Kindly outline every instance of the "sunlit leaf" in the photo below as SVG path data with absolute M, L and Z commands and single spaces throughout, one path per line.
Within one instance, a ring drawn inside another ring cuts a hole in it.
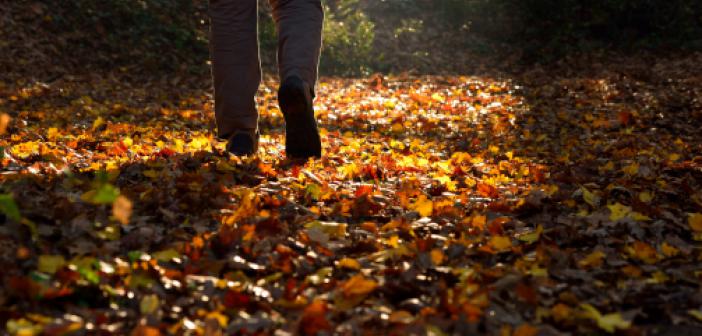
M 596 322 L 599 327 L 604 330 L 610 333 L 614 333 L 617 329 L 622 330 L 628 329 L 631 325 L 631 321 L 624 320 L 621 314 L 619 312 L 602 315 L 596 308 L 589 304 L 581 304 L 580 307 L 584 312 L 584 316 L 591 319 Z

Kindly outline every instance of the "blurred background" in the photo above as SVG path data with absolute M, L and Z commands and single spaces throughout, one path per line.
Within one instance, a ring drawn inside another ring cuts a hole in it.
M 664 54 L 702 49 L 702 1 L 679 0 L 402 0 L 325 0 L 326 17 L 321 74 L 328 76 L 361 76 L 377 72 L 388 73 L 408 72 L 425 74 L 470 73 L 480 67 L 502 68 L 520 64 L 551 62 L 567 55 L 586 52 L 637 53 L 641 51 Z M 0 75 L 5 82 L 21 79 L 48 81 L 62 74 L 101 71 L 119 71 L 133 74 L 146 73 L 150 75 L 181 73 L 208 74 L 207 0 L 115 0 L 105 1 L 83 0 L 3 0 L 0 6 Z M 275 75 L 275 32 L 267 0 L 261 0 L 259 28 L 262 63 L 267 74 Z

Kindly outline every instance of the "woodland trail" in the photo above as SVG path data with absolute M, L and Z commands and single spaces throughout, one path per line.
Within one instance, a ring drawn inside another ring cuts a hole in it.
M 276 103 L 274 82 L 263 84 L 259 97 L 262 138 L 257 158 L 231 158 L 213 135 L 211 98 L 205 90 L 181 89 L 179 80 L 134 86 L 112 78 L 65 78 L 51 84 L 0 86 L 0 111 L 12 117 L 0 142 L 5 151 L 0 166 L 0 208 L 5 215 L 0 230 L 0 319 L 9 334 L 180 334 L 209 335 L 372 334 L 449 335 L 453 334 L 536 335 L 618 333 L 630 335 L 701 332 L 702 324 L 702 139 L 699 134 L 702 117 L 700 77 L 681 69 L 685 63 L 654 68 L 654 77 L 637 78 L 610 71 L 597 76 L 541 79 L 538 71 L 515 79 L 473 76 L 322 79 L 316 103 L 325 157 L 297 165 L 284 160 L 283 120 Z

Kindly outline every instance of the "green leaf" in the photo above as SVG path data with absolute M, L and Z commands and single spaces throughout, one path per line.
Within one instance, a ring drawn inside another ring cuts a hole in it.
M 94 197 L 92 199 L 92 203 L 99 204 L 112 204 L 117 198 L 120 194 L 119 189 L 109 184 L 103 184 L 97 189 L 96 189 Z
M 0 211 L 4 214 L 9 218 L 15 221 L 20 221 L 21 217 L 18 206 L 16 204 L 11 194 L 0 194 Z

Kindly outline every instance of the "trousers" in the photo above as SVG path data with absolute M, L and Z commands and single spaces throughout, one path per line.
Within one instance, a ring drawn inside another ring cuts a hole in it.
M 209 7 L 210 25 L 210 51 L 214 88 L 215 110 L 215 119 L 217 126 L 217 136 L 222 139 L 227 139 L 239 131 L 258 132 L 258 113 L 255 101 L 255 96 L 261 81 L 261 68 L 259 56 L 258 25 L 258 0 L 210 0 Z M 317 80 L 319 59 L 322 42 L 322 31 L 324 16 L 321 0 L 269 0 L 278 36 L 277 53 L 279 78 L 283 80 L 291 76 L 297 76 L 314 88 Z

